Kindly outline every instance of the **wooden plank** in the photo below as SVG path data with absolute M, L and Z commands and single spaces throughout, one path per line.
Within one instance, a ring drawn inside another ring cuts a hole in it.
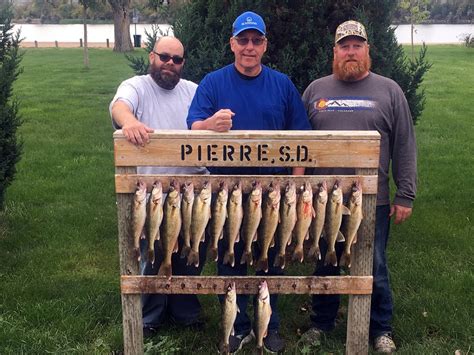
M 355 138 L 348 137 L 336 139 L 331 135 L 316 135 L 311 131 L 305 132 L 305 137 L 286 135 L 284 131 L 271 131 L 275 137 L 264 135 L 258 139 L 246 131 L 232 139 L 228 133 L 214 133 L 208 136 L 196 137 L 190 134 L 194 131 L 183 131 L 189 134 L 183 135 L 182 131 L 177 131 L 182 136 L 166 134 L 154 134 L 146 146 L 135 146 L 123 138 L 116 137 L 114 141 L 115 166 L 222 166 L 231 167 L 246 166 L 305 167 L 376 168 L 379 163 L 379 137 L 362 139 L 362 135 Z
M 298 176 L 294 175 L 278 176 L 263 175 L 257 176 L 203 175 L 162 175 L 116 174 L 115 179 L 116 193 L 133 193 L 136 189 L 136 183 L 140 180 L 144 181 L 147 185 L 148 191 L 151 191 L 152 185 L 156 180 L 160 180 L 163 186 L 163 190 L 167 192 L 171 180 L 176 180 L 180 185 L 189 181 L 193 182 L 195 189 L 200 190 L 204 181 L 211 182 L 213 193 L 218 190 L 220 182 L 226 181 L 229 187 L 239 181 L 242 183 L 242 188 L 245 194 L 250 192 L 254 181 L 261 181 L 264 191 L 271 182 L 279 182 L 283 192 L 287 182 L 291 179 L 298 186 L 302 186 L 306 181 L 310 182 L 314 191 L 319 183 L 326 181 L 328 186 L 332 186 L 336 180 L 340 180 L 342 184 L 342 189 L 344 193 L 348 193 L 353 182 L 359 180 L 362 184 L 362 188 L 365 194 L 377 194 L 377 176 L 369 175 L 365 176 L 361 175 L 312 175 Z
M 123 294 L 157 293 L 170 294 L 224 294 L 230 282 L 235 281 L 238 294 L 254 294 L 258 293 L 258 283 L 262 280 L 266 280 L 271 293 L 278 294 L 369 294 L 372 292 L 372 276 L 355 277 L 353 276 L 321 277 L 311 276 L 306 277 L 300 276 L 183 276 L 174 276 L 170 279 L 160 276 L 131 276 L 123 275 L 121 278 L 121 290 Z
M 358 232 L 358 240 L 353 249 L 353 255 L 354 261 L 351 267 L 351 275 L 361 276 L 368 275 L 372 275 L 373 259 L 373 246 L 375 234 L 376 204 L 376 195 L 364 195 L 363 204 L 363 214 L 364 218 Z M 362 296 L 352 295 L 349 298 L 347 327 L 346 354 L 368 354 L 369 329 L 370 315 L 371 295 Z M 378 174 L 377 169 L 357 169 L 356 174 L 373 175 Z
M 118 239 L 120 264 L 120 271 L 122 275 L 139 275 L 139 269 L 138 264 L 132 253 L 133 247 L 133 242 L 131 226 L 132 218 L 131 214 L 132 210 L 133 194 L 117 194 Z M 141 296 L 136 294 L 122 294 L 123 337 L 124 337 L 124 353 L 132 355 L 143 354 L 143 331 L 141 305 Z M 129 173 L 132 174 L 136 173 L 136 168 L 116 168 L 116 173 L 123 174 Z

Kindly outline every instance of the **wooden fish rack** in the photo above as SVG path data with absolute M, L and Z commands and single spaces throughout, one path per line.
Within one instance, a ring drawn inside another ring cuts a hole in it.
M 229 281 L 235 281 L 238 294 L 256 294 L 258 282 L 263 279 L 267 280 L 271 293 L 290 294 L 349 294 L 346 345 L 346 354 L 368 354 L 370 307 L 372 287 L 373 244 L 375 232 L 375 219 L 378 170 L 380 149 L 380 134 L 375 131 L 233 131 L 222 133 L 207 131 L 164 130 L 152 133 L 148 144 L 143 147 L 137 147 L 127 141 L 121 130 L 114 132 L 115 173 L 115 185 L 117 201 L 124 344 L 124 354 L 143 354 L 143 339 L 141 301 L 141 294 L 150 293 L 185 294 L 224 294 Z M 331 187 L 336 179 L 341 180 L 343 193 L 348 193 L 354 180 L 361 181 L 363 194 L 363 219 L 358 232 L 358 241 L 353 247 L 353 260 L 349 276 L 326 277 L 306 276 L 174 276 L 170 279 L 156 276 L 140 276 L 138 263 L 133 253 L 132 220 L 132 206 L 136 184 L 139 179 L 147 183 L 148 192 L 156 179 L 162 182 L 164 192 L 168 189 L 170 181 L 174 179 L 181 183 L 192 181 L 196 189 L 200 189 L 204 181 L 211 181 L 213 192 L 218 190 L 219 182 L 224 180 L 230 184 L 241 180 L 243 192 L 250 192 L 252 181 L 261 181 L 264 188 L 272 181 L 279 181 L 282 187 L 291 179 L 300 187 L 304 181 L 310 181 L 314 189 L 323 180 Z M 207 166 L 236 166 L 354 168 L 355 175 L 258 176 L 176 175 L 137 175 L 137 166 Z

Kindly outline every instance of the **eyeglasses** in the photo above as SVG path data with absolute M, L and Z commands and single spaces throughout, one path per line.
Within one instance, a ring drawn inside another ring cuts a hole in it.
M 160 61 L 167 63 L 171 59 L 174 64 L 178 65 L 182 64 L 184 60 L 184 58 L 179 56 L 171 56 L 167 54 L 158 53 L 154 51 L 153 52 L 153 53 L 159 56 Z
M 251 41 L 254 46 L 259 46 L 263 44 L 266 39 L 265 37 L 245 38 L 247 37 L 234 37 L 238 44 L 242 46 L 245 46 Z

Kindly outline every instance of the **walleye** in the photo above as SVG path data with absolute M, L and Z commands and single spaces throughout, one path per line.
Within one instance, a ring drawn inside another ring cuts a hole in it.
M 356 182 L 352 185 L 352 189 L 348 207 L 350 212 L 350 215 L 347 220 L 345 238 L 346 236 L 346 241 L 344 250 L 340 260 L 340 266 L 344 266 L 351 267 L 351 248 L 352 244 L 356 242 L 357 231 L 358 231 L 362 218 L 363 220 L 362 207 L 362 190 L 360 182 Z
M 274 262 L 274 266 L 284 269 L 286 256 L 286 247 L 291 244 L 292 234 L 294 228 L 297 220 L 296 207 L 296 186 L 294 181 L 290 181 L 286 186 L 283 201 L 280 205 L 280 222 L 277 235 L 278 239 L 279 253 L 276 257 Z
M 244 207 L 243 228 L 243 236 L 245 244 L 245 248 L 241 260 L 241 264 L 253 265 L 252 243 L 257 240 L 257 231 L 262 215 L 262 190 L 261 183 L 256 180 L 253 184 L 253 188 L 247 199 Z
M 217 193 L 217 197 L 212 208 L 212 214 L 211 225 L 210 229 L 211 241 L 209 247 L 209 256 L 211 260 L 216 261 L 218 260 L 218 241 L 223 238 L 223 231 L 227 215 L 228 188 L 227 183 L 224 181 L 220 183 L 219 192 Z
M 326 265 L 330 264 L 337 267 L 337 258 L 335 248 L 336 241 L 344 241 L 344 237 L 340 231 L 340 228 L 343 214 L 350 214 L 350 211 L 343 204 L 343 196 L 339 181 L 336 181 L 328 199 L 326 211 L 325 230 L 325 236 L 328 247 L 324 263 Z
M 162 222 L 163 216 L 163 204 L 162 206 L 163 198 L 162 185 L 160 181 L 155 181 L 153 185 L 148 204 L 148 261 L 153 265 L 155 261 L 155 252 L 154 248 L 155 240 L 160 240 L 160 235 L 159 230 Z
M 228 285 L 226 294 L 224 300 L 222 304 L 222 321 L 221 323 L 222 337 L 221 341 L 219 345 L 219 352 L 222 354 L 229 354 L 229 341 L 230 335 L 234 333 L 233 329 L 238 310 L 237 301 L 237 296 L 236 291 L 235 282 L 233 282 Z
M 254 327 L 255 334 L 257 343 L 257 348 L 260 353 L 263 354 L 263 339 L 267 336 L 268 326 L 272 312 L 270 302 L 270 296 L 268 288 L 266 281 L 262 281 L 259 285 L 258 297 L 256 302 L 254 314 L 255 314 Z
M 166 276 L 171 277 L 172 273 L 172 253 L 178 251 L 178 237 L 180 232 L 182 221 L 180 207 L 180 194 L 177 182 L 173 180 L 171 181 L 167 196 L 164 205 L 164 214 L 160 239 L 162 244 L 162 249 L 164 257 L 158 272 L 158 276 L 166 275 Z
M 294 229 L 295 233 L 296 245 L 293 254 L 293 260 L 296 261 L 303 262 L 304 256 L 303 248 L 304 246 L 304 240 L 309 240 L 309 229 L 312 219 L 316 215 L 312 203 L 313 196 L 311 184 L 309 182 L 305 182 L 305 184 L 300 194 L 297 199 L 297 204 L 296 208 L 297 212 L 297 221 Z
M 234 267 L 235 263 L 234 244 L 239 242 L 240 228 L 242 223 L 243 215 L 242 198 L 242 194 L 241 183 L 239 182 L 234 185 L 230 198 L 228 200 L 228 205 L 227 209 L 228 213 L 227 226 L 227 238 L 228 246 L 227 250 L 224 255 L 223 264 L 228 264 Z
M 133 251 L 138 261 L 140 261 L 140 238 L 145 238 L 142 234 L 145 225 L 146 219 L 146 196 L 147 188 L 146 184 L 142 181 L 138 181 L 137 186 L 134 197 L 133 206 L 132 216 L 133 230 Z
M 322 232 L 324 225 L 326 211 L 326 207 L 328 198 L 326 181 L 324 181 L 318 185 L 318 191 L 315 193 L 313 201 L 313 207 L 315 211 L 315 216 L 312 221 L 310 227 L 311 242 L 311 246 L 308 254 L 308 258 L 316 260 L 321 260 L 321 255 L 319 246 L 319 242 Z
M 186 182 L 182 187 L 181 216 L 182 214 L 182 228 L 183 244 L 181 252 L 181 258 L 187 257 L 191 248 L 191 230 L 192 212 L 194 200 L 194 186 L 192 182 Z
M 279 223 L 280 193 L 280 186 L 278 182 L 274 183 L 272 182 L 269 187 L 269 191 L 263 203 L 263 210 L 262 221 L 258 235 L 258 239 L 261 252 L 256 267 L 256 271 L 262 270 L 268 273 L 268 252 L 269 248 L 274 246 L 274 235 Z
M 199 265 L 199 248 L 201 241 L 205 241 L 205 230 L 211 216 L 211 199 L 212 193 L 210 181 L 205 181 L 200 192 L 196 197 L 193 206 L 192 212 L 191 235 L 191 249 L 189 252 L 187 260 L 187 265 L 193 265 L 197 268 Z

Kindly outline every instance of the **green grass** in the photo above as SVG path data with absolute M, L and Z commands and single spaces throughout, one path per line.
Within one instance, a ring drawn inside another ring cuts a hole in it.
M 109 354 L 123 349 L 119 276 L 112 137 L 113 132 L 108 114 L 108 105 L 119 83 L 133 74 L 123 56 L 104 49 L 90 49 L 91 69 L 83 70 L 81 49 L 28 49 L 23 61 L 24 71 L 15 85 L 15 93 L 21 103 L 21 113 L 25 121 L 20 131 L 24 141 L 24 152 L 15 182 L 8 190 L 6 208 L 0 215 L 0 348 L 1 354 L 36 353 L 83 354 Z M 474 328 L 472 320 L 474 315 L 473 236 L 473 143 L 474 51 L 460 46 L 429 46 L 428 57 L 434 64 L 424 83 L 427 96 L 426 108 L 417 127 L 419 166 L 419 190 L 412 218 L 404 225 L 392 227 L 389 256 L 395 306 L 394 329 L 400 354 L 451 354 L 458 349 L 464 354 L 472 351 Z M 321 345 L 310 349 L 299 346 L 297 332 L 309 327 L 308 309 L 311 299 L 306 296 L 281 296 L 279 304 L 282 321 L 281 331 L 288 342 L 288 353 L 344 354 L 345 314 L 336 330 L 323 339 Z M 219 307 L 215 296 L 203 296 L 201 300 L 208 321 L 204 333 L 170 327 L 146 345 L 147 353 L 214 353 L 219 317 Z M 294 274 L 310 274 L 310 268 L 306 265 L 288 271 Z M 215 265 L 207 264 L 205 273 L 214 273 Z M 244 353 L 251 353 L 251 346 Z

